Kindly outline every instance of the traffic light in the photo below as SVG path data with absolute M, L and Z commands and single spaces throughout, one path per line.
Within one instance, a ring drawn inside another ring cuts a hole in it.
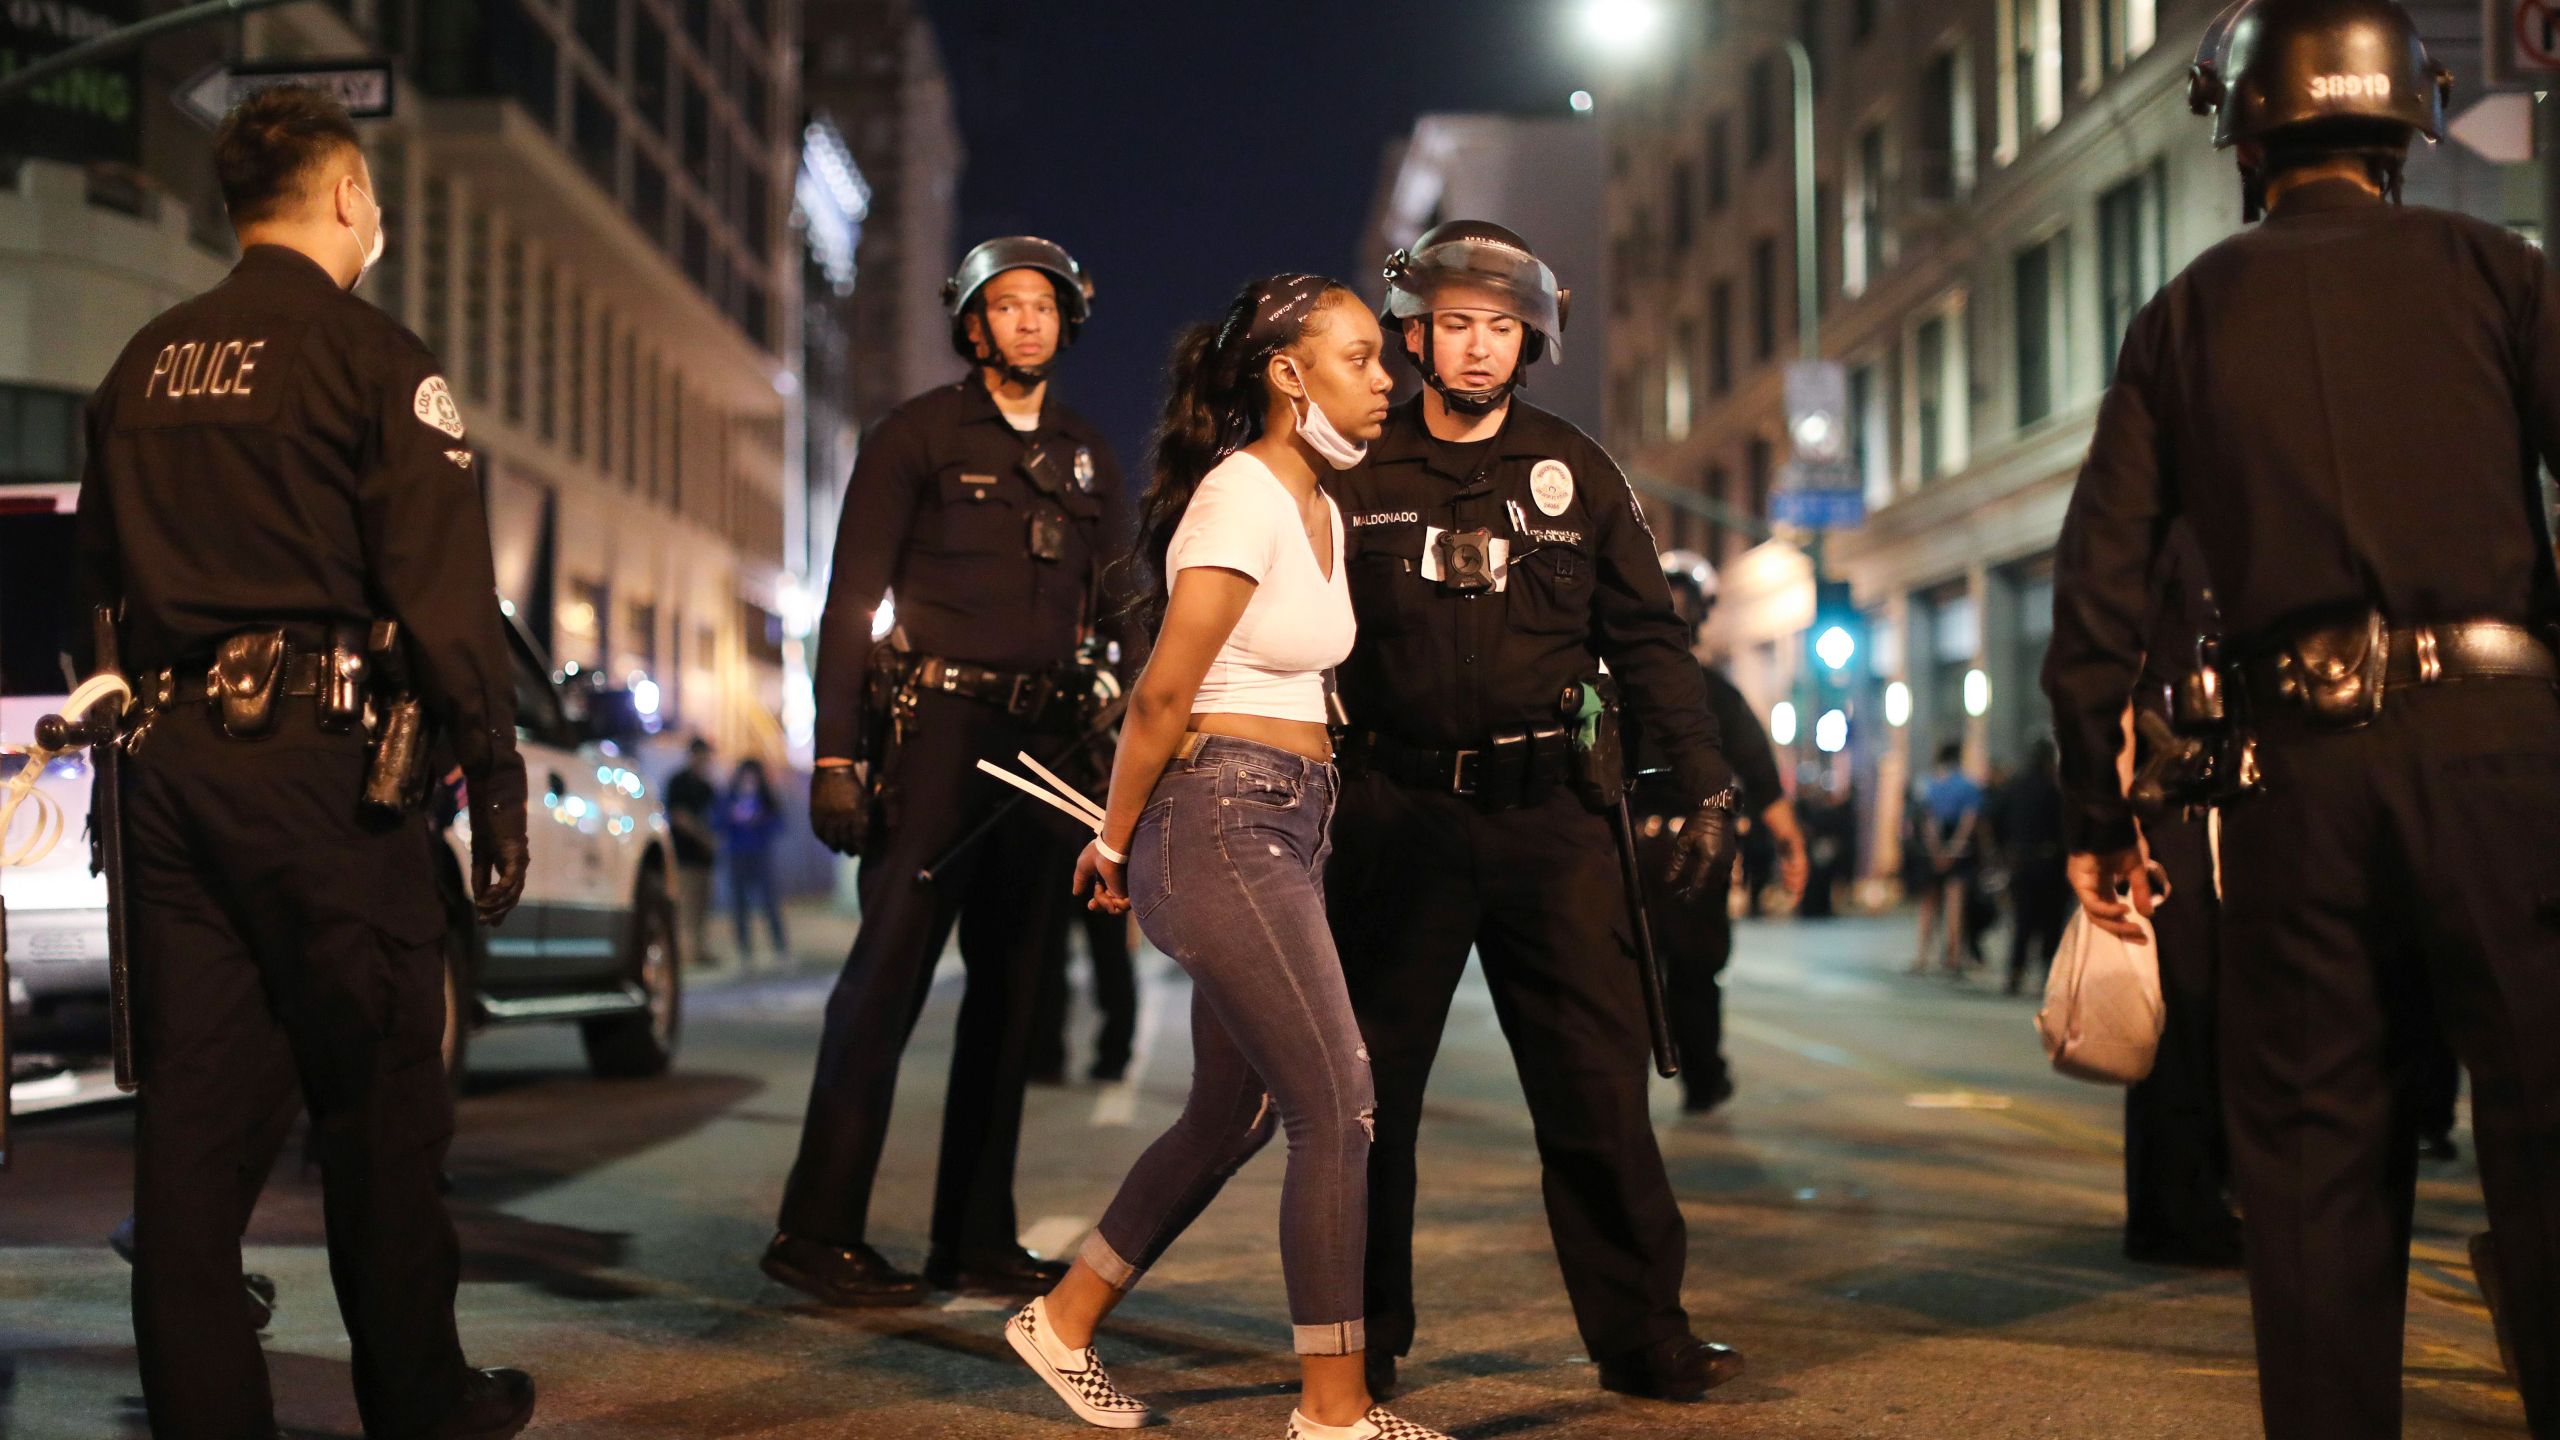
M 1866 618 L 1856 607 L 1848 581 L 1825 580 L 1818 584 L 1814 619 L 1807 632 L 1808 658 L 1807 671 L 1819 688 L 1848 689 L 1867 671 L 1869 638 Z

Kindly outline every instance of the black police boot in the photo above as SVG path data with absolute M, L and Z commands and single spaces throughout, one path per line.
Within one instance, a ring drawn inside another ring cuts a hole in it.
M 1017 1246 L 1014 1250 L 964 1258 L 935 1255 L 929 1257 L 924 1271 L 926 1281 L 934 1288 L 963 1294 L 1024 1298 L 1047 1293 L 1064 1277 L 1070 1267 L 1068 1262 L 1047 1260 Z
M 1604 1389 L 1641 1398 L 1680 1403 L 1701 1401 L 1709 1391 L 1742 1375 L 1745 1366 L 1741 1353 L 1729 1347 L 1684 1334 L 1599 1363 L 1599 1380 Z
M 263 1334 L 271 1324 L 279 1291 L 273 1279 L 263 1274 L 250 1272 L 243 1275 L 245 1310 L 253 1330 Z M 135 1217 L 130 1213 L 111 1231 L 108 1241 L 111 1250 L 129 1266 L 135 1261 Z
M 1087 1075 L 1092 1081 L 1103 1083 L 1118 1083 L 1124 1079 L 1129 1061 L 1128 1055 L 1097 1057 L 1092 1063 Z
M 535 1411 L 535 1386 L 532 1377 L 522 1370 L 499 1368 L 467 1370 L 460 1401 L 441 1426 L 428 1433 L 432 1440 L 511 1440 L 529 1424 Z
M 1366 1384 L 1373 1401 L 1382 1402 L 1394 1397 L 1398 1389 L 1398 1355 L 1382 1350 L 1369 1348 L 1364 1355 L 1364 1368 Z
M 1683 1113 L 1692 1116 L 1703 1116 L 1715 1112 L 1734 1097 L 1735 1088 L 1728 1073 L 1709 1080 L 1701 1080 L 1684 1094 Z
M 768 1277 L 797 1289 L 829 1305 L 852 1308 L 883 1308 L 919 1305 L 926 1297 L 926 1288 L 920 1276 L 899 1270 L 867 1243 L 845 1249 L 777 1233 L 760 1264 Z

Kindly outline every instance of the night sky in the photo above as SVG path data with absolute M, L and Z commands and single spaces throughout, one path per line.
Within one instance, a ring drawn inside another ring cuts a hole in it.
M 1382 147 L 1425 111 L 1565 112 L 1571 90 L 1590 87 L 1599 59 L 1577 41 L 1573 0 L 1311 0 L 1279 6 L 1208 0 L 1064 3 L 1060 0 L 921 0 L 941 34 L 969 154 L 961 206 L 961 246 L 998 233 L 1033 232 L 1061 241 L 1095 275 L 1097 316 L 1061 374 L 1060 389 L 1119 445 L 1134 482 L 1161 395 L 1160 370 L 1173 338 L 1186 324 L 1215 318 L 1245 279 L 1280 270 L 1315 270 L 1351 280 L 1381 257 L 1353 255 L 1376 185 Z

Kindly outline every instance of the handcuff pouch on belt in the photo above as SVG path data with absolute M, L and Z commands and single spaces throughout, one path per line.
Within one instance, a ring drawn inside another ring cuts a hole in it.
M 259 738 L 273 732 L 278 720 L 278 702 L 282 697 L 289 644 L 284 629 L 239 632 L 220 641 L 211 670 L 209 687 L 223 731 L 235 740 Z
M 376 818 L 395 820 L 420 811 L 426 804 L 429 786 L 428 745 L 424 712 L 398 622 L 383 618 L 370 625 L 361 655 L 354 652 L 343 636 L 334 644 L 321 691 L 322 723 L 327 728 L 348 728 L 361 719 L 370 689 L 374 712 L 362 804 Z
M 2299 631 L 2273 650 L 2267 661 L 2273 668 L 2277 695 L 2294 706 L 2312 729 L 2324 731 L 2349 730 L 2371 723 L 2381 712 L 2389 657 L 2389 629 L 2379 611 Z

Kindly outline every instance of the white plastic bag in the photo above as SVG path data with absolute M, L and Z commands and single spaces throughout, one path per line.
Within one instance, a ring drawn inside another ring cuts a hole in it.
M 2145 1078 L 2153 1067 L 2165 1021 L 2165 1008 L 2159 976 L 2156 937 L 2149 921 L 2136 913 L 2132 917 L 2150 943 L 2133 945 L 2094 925 L 2085 910 L 2075 906 L 2049 974 L 2043 1006 L 2035 1023 L 2052 1064 L 2059 1073 L 2099 1083 L 2130 1085 Z

